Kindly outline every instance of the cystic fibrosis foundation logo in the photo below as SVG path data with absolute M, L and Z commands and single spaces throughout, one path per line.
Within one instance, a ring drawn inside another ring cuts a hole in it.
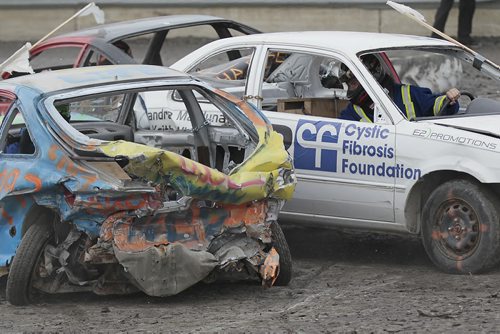
M 299 120 L 296 129 L 296 139 L 294 142 L 294 161 L 296 168 L 300 169 L 317 170 L 335 172 L 337 171 L 337 153 L 340 129 L 341 129 L 341 123 L 320 121 L 318 122 L 313 122 L 305 120 Z
M 337 172 L 355 178 L 387 177 L 392 178 L 416 180 L 420 179 L 422 174 L 420 169 L 408 166 L 395 160 L 394 136 L 387 127 L 371 124 L 364 124 L 360 122 L 344 122 L 346 127 L 342 128 L 342 123 L 332 122 L 299 120 L 296 129 L 296 134 L 294 144 L 294 161 L 297 169 L 316 170 L 330 172 Z

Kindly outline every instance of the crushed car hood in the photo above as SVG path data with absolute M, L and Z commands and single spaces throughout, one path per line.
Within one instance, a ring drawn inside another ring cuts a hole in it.
M 500 138 L 500 115 L 482 115 L 480 116 L 462 117 L 444 118 L 440 119 L 426 120 L 426 122 L 452 127 L 459 129 L 492 136 Z
M 296 181 L 292 160 L 284 146 L 282 136 L 273 130 L 270 124 L 255 116 L 256 110 L 250 110 L 250 106 L 233 96 L 221 90 L 216 91 L 221 95 L 235 103 L 253 124 L 258 134 L 258 142 L 255 149 L 242 163 L 238 165 L 227 175 L 221 172 L 172 152 L 139 144 L 123 141 L 111 142 L 98 146 L 98 150 L 111 157 L 126 156 L 129 160 L 129 164 L 124 168 L 128 173 L 156 183 L 169 182 L 186 196 L 205 199 L 223 203 L 236 204 L 272 197 L 287 200 L 291 198 L 295 189 Z
M 125 141 L 114 141 L 99 146 L 98 150 L 111 157 L 126 156 L 129 160 L 129 164 L 124 168 L 128 173 L 155 183 L 169 182 L 186 196 L 201 198 L 224 203 L 239 204 L 272 196 L 281 199 L 290 199 L 294 193 L 295 183 L 291 159 L 283 147 L 281 136 L 277 132 L 258 129 L 260 141 L 253 153 L 246 160 L 227 175 L 221 172 L 172 152 Z M 292 182 L 284 179 L 293 178 Z

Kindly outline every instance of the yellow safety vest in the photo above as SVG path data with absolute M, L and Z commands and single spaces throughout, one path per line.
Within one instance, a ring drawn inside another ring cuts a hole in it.
M 437 97 L 435 100 L 433 108 L 433 114 L 436 115 L 437 115 L 443 104 L 446 99 L 446 95 L 444 95 Z
M 373 123 L 371 119 L 369 118 L 361 107 L 357 105 L 353 104 L 353 107 L 355 111 L 360 118 L 361 123 L 362 122 Z
M 402 101 L 405 107 L 406 115 L 409 120 L 416 119 L 416 114 L 414 105 L 411 97 L 410 86 L 408 85 L 401 85 L 401 91 Z M 361 107 L 353 104 L 353 108 L 359 117 L 361 122 L 365 122 L 372 123 L 372 120 L 369 118 Z M 433 110 L 434 115 L 437 115 L 443 104 L 447 96 L 443 95 L 436 98 L 434 103 Z
M 406 85 L 402 85 L 401 88 L 402 100 L 406 110 L 406 114 L 409 120 L 414 119 L 416 119 L 416 115 L 414 106 L 411 97 L 410 90 L 410 86 Z M 443 104 L 447 96 L 443 95 L 438 97 L 437 97 L 434 102 L 433 111 L 433 115 L 437 115 Z
M 409 85 L 402 85 L 401 87 L 401 91 L 402 101 L 405 107 L 405 109 L 408 120 L 416 119 L 416 117 L 415 108 L 411 98 L 410 87 Z

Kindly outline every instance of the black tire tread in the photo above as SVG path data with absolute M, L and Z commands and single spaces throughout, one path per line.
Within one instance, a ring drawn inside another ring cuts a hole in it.
M 273 242 L 273 246 L 274 246 L 279 255 L 280 272 L 274 284 L 274 285 L 279 286 L 287 286 L 292 278 L 292 258 L 290 250 L 284 234 L 278 222 L 272 222 L 270 226 L 272 235 Z
M 6 299 L 10 304 L 18 306 L 26 305 L 31 302 L 30 290 L 31 278 L 35 266 L 47 242 L 52 235 L 52 231 L 49 223 L 42 218 L 30 226 L 21 241 L 9 270 L 6 288 Z

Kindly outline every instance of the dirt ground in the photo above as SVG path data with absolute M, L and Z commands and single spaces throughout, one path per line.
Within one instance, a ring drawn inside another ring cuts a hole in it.
M 294 263 L 294 278 L 289 286 L 264 289 L 256 283 L 247 282 L 207 284 L 199 284 L 175 296 L 167 298 L 154 298 L 141 294 L 120 297 L 98 296 L 90 294 L 71 294 L 43 299 L 43 303 L 26 307 L 12 307 L 5 300 L 5 277 L 0 282 L 0 333 L 59 332 L 132 332 L 136 333 L 177 332 L 211 333 L 216 332 L 302 332 L 306 333 L 325 332 L 373 333 L 422 332 L 497 332 L 500 327 L 500 267 L 484 275 L 455 276 L 439 272 L 428 259 L 418 238 L 403 236 L 385 236 L 288 226 L 284 230 L 292 252 Z M 481 39 L 480 53 L 500 63 L 500 39 Z M 7 58 L 9 48 L 13 50 L 23 43 L 3 44 L 0 53 L 1 60 Z
M 289 227 L 285 231 L 294 258 L 294 278 L 289 286 L 265 289 L 255 283 L 248 282 L 207 284 L 199 284 L 175 296 L 167 298 L 154 298 L 141 294 L 117 297 L 76 294 L 48 298 L 41 304 L 25 307 L 14 307 L 6 304 L 3 281 L 0 299 L 0 333 L 28 332 L 152 332 L 196 332 L 201 333 L 224 332 L 302 332 L 306 333 L 323 332 L 379 333 L 388 332 L 496 332 L 500 325 L 500 269 L 485 275 L 456 276 L 439 273 L 428 259 L 420 242 L 417 238 L 346 233 L 324 230 Z

